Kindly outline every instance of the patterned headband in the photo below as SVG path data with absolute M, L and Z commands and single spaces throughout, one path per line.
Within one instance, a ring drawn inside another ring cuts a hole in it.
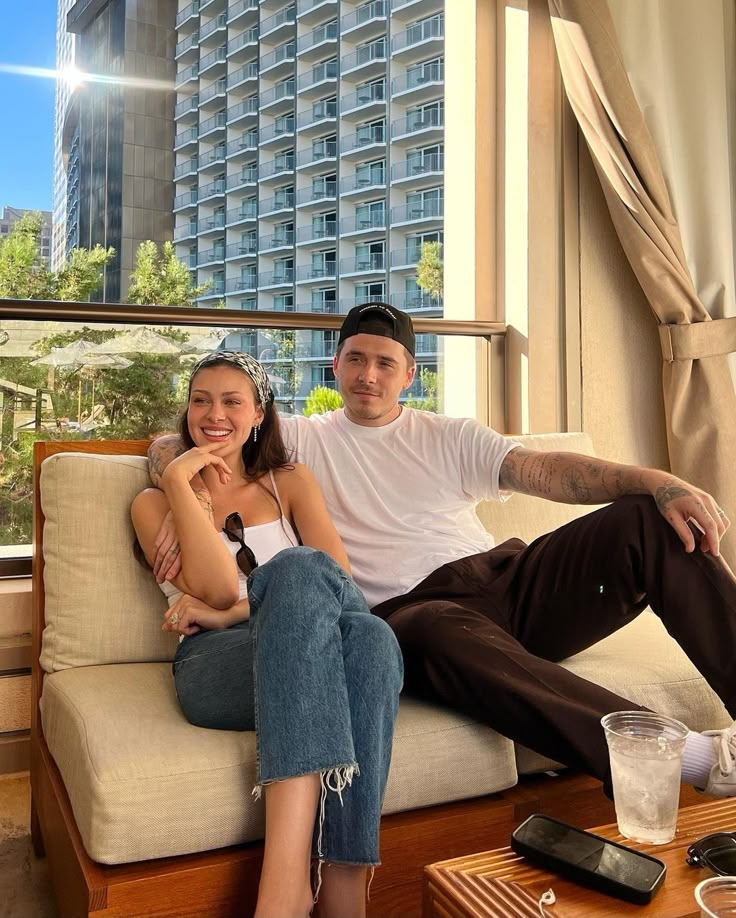
M 200 370 L 219 362 L 229 363 L 241 370 L 251 379 L 256 389 L 261 406 L 265 407 L 273 400 L 274 396 L 266 372 L 260 363 L 254 358 L 247 354 L 230 350 L 219 350 L 206 355 L 197 362 L 193 367 L 190 379 L 190 391 L 191 389 L 191 381 Z

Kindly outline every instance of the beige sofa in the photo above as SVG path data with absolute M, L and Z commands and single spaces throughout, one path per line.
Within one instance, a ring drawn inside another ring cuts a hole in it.
M 241 845 L 263 838 L 263 808 L 250 797 L 255 780 L 255 735 L 191 727 L 177 706 L 171 673 L 175 638 L 159 629 L 166 602 L 151 576 L 134 561 L 130 548 L 133 537 L 128 510 L 133 497 L 149 483 L 143 456 L 60 453 L 48 457 L 41 467 L 37 541 L 43 540 L 43 553 L 36 560 L 41 671 L 36 681 L 41 713 L 33 728 L 37 741 L 34 818 L 38 837 L 50 848 L 48 832 L 38 812 L 46 792 L 39 776 L 39 760 L 49 754 L 48 768 L 57 784 L 62 781 L 60 810 L 71 808 L 77 841 L 91 861 L 107 865 L 129 864 Z M 549 768 L 552 764 L 465 716 L 406 697 L 401 702 L 384 812 L 391 814 L 495 794 L 516 784 L 521 774 Z M 635 701 L 681 718 L 694 729 L 721 727 L 730 721 L 724 708 L 653 615 L 645 612 L 638 620 L 604 642 L 565 663 L 571 669 Z M 513 535 L 530 540 L 585 511 L 514 495 L 506 504 L 483 504 L 478 513 L 499 542 Z M 532 448 L 593 452 L 586 435 L 570 434 L 522 438 Z M 197 905 L 185 914 L 208 914 L 207 905 Z M 165 907 L 144 914 L 168 914 Z M 427 860 L 443 856 L 428 850 Z

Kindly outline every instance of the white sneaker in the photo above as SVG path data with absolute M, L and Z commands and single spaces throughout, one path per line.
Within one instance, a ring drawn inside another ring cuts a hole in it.
M 716 797 L 725 797 L 736 796 L 736 721 L 728 728 L 710 731 L 703 731 L 703 735 L 713 737 L 714 750 L 717 761 L 712 767 L 707 784 L 703 791 L 705 794 Z

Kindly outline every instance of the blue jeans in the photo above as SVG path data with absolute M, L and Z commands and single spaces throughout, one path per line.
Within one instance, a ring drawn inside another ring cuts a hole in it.
M 285 549 L 251 573 L 248 584 L 250 619 L 223 631 L 204 631 L 182 640 L 173 663 L 176 690 L 184 715 L 194 725 L 218 729 L 257 731 L 257 786 L 318 771 L 322 779 L 322 801 L 315 831 L 314 856 L 331 863 L 373 865 L 379 863 L 378 842 L 379 821 L 390 761 L 394 726 L 403 676 L 402 658 L 393 632 L 383 621 L 370 614 L 362 594 L 343 570 L 326 553 L 303 547 Z

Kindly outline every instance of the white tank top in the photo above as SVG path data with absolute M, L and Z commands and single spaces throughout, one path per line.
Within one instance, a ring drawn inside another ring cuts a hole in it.
M 272 521 L 244 528 L 244 540 L 254 553 L 259 564 L 264 564 L 281 550 L 299 545 L 299 541 L 293 528 L 284 513 L 280 498 L 272 471 L 269 473 L 274 495 L 279 505 L 280 517 Z M 183 593 L 169 580 L 158 584 L 166 596 L 169 606 L 173 605 Z M 238 567 L 239 599 L 247 597 L 247 578 Z M 234 559 L 241 545 L 237 542 L 233 542 L 221 531 L 220 535 Z

